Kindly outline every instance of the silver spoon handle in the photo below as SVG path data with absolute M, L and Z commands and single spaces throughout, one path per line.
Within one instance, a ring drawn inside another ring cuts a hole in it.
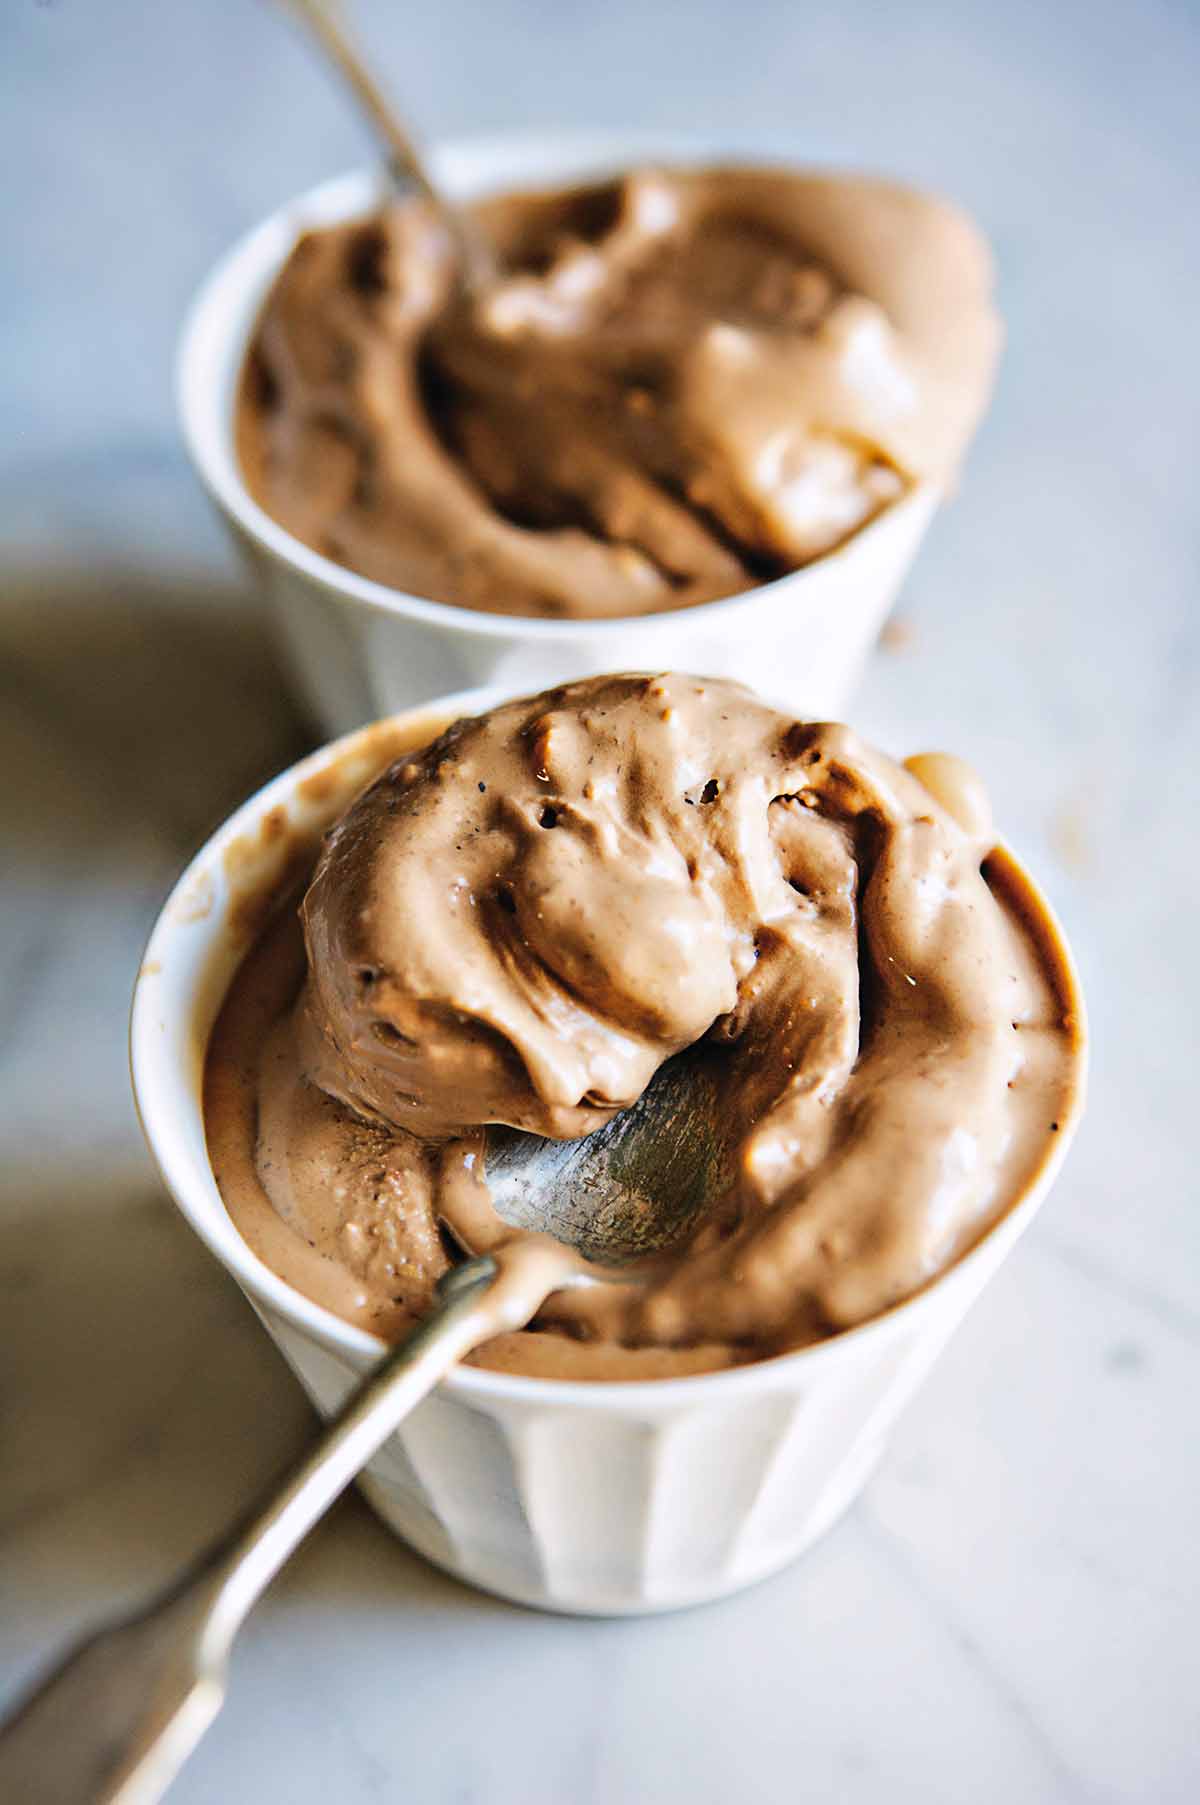
M 198 1561 L 159 1599 L 134 1618 L 100 1630 L 77 1647 L 35 1690 L 0 1731 L 0 1799 L 52 1805 L 151 1805 L 161 1797 L 223 1703 L 230 1646 L 247 1613 L 297 1545 L 404 1418 L 463 1356 L 503 1327 L 485 1305 L 499 1270 L 490 1255 L 464 1262 L 441 1284 L 441 1306 L 368 1377 L 324 1433 L 248 1519 Z
M 381 142 L 392 183 L 402 192 L 414 186 L 435 209 L 452 238 L 466 287 L 474 289 L 483 285 L 495 275 L 495 258 L 482 236 L 460 208 L 449 203 L 431 179 L 422 156 L 346 31 L 333 0 L 283 0 L 283 4 L 300 17 L 348 86 L 375 137 Z

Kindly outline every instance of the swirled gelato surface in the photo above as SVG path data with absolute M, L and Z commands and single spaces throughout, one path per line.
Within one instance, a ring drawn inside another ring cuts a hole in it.
M 918 482 L 949 483 L 987 399 L 999 342 L 987 248 L 972 224 L 944 202 L 879 180 L 776 169 L 641 170 L 599 185 L 491 200 L 477 209 L 505 273 L 481 292 L 463 293 L 445 234 L 422 202 L 399 203 L 368 219 L 309 232 L 297 244 L 265 304 L 245 367 L 236 418 L 239 457 L 250 490 L 266 511 L 306 544 L 361 574 L 410 593 L 485 611 L 542 616 L 626 616 L 668 610 L 739 592 L 826 554 Z
M 488 1123 L 561 1139 L 587 1135 L 633 1104 L 664 1061 L 703 1040 L 711 1045 L 731 1153 L 728 1182 L 646 1283 L 553 1297 L 533 1331 L 502 1337 L 476 1359 L 535 1373 L 638 1376 L 717 1367 L 794 1347 L 864 1321 L 919 1289 L 971 1245 L 1032 1181 L 1073 1111 L 1081 1074 L 1076 999 L 1050 927 L 994 836 L 980 787 L 953 759 L 929 757 L 902 768 L 841 726 L 793 720 L 732 683 L 676 676 L 592 678 L 455 723 L 429 746 L 399 757 L 328 834 L 297 920 L 291 910 L 246 963 L 218 1024 L 208 1062 L 207 1115 L 214 1170 L 235 1222 L 282 1275 L 361 1324 L 395 1336 L 422 1314 L 457 1245 L 479 1251 L 512 1239 L 487 1190 Z

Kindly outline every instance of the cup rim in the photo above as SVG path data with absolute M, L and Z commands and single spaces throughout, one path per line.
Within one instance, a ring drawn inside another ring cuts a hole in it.
M 275 1313 L 308 1338 L 359 1367 L 378 1361 L 389 1345 L 379 1337 L 347 1322 L 291 1286 L 253 1252 L 229 1217 L 207 1157 L 195 1160 L 172 1112 L 176 1105 L 161 1091 L 163 1021 L 155 986 L 187 926 L 202 926 L 208 948 L 174 1012 L 181 1023 L 191 1020 L 206 984 L 207 968 L 239 898 L 231 892 L 200 924 L 187 901 L 207 888 L 233 842 L 256 831 L 270 812 L 296 797 L 303 784 L 369 736 L 376 723 L 329 741 L 280 773 L 248 798 L 211 834 L 171 888 L 152 929 L 135 980 L 129 1024 L 129 1062 L 135 1105 L 146 1142 L 171 1198 L 215 1258 L 228 1270 L 255 1304 Z M 1087 1017 L 1076 965 L 1060 924 L 1041 890 L 1004 842 L 998 842 L 1041 914 L 1060 963 L 1067 999 L 1079 1036 L 1079 1080 L 1059 1128 L 1025 1190 L 971 1248 L 916 1293 L 881 1314 L 818 1343 L 735 1367 L 655 1379 L 557 1379 L 458 1365 L 441 1383 L 465 1400 L 581 1406 L 600 1410 L 706 1401 L 718 1397 L 732 1401 L 749 1389 L 792 1384 L 797 1367 L 815 1372 L 895 1332 L 924 1312 L 935 1311 L 983 1265 L 998 1263 L 1034 1215 L 1064 1161 L 1085 1106 L 1088 1053 Z M 453 713 L 489 706 L 498 699 L 498 690 L 462 691 L 389 717 L 399 723 L 428 713 L 433 724 Z M 198 1119 L 199 1145 L 205 1147 L 201 1079 L 211 1024 L 195 1072 L 182 1088 Z M 237 964 L 223 983 L 221 1002 L 237 970 Z
M 207 493 L 261 549 L 331 595 L 375 613 L 410 618 L 456 633 L 552 642 L 611 637 L 670 618 L 673 612 L 565 619 L 495 613 L 421 597 L 361 575 L 322 555 L 288 532 L 254 500 L 241 477 L 232 440 L 232 401 L 236 379 L 265 294 L 304 225 L 350 219 L 378 200 L 386 186 L 380 171 L 362 167 L 328 178 L 292 197 L 237 238 L 210 269 L 185 312 L 175 358 L 176 411 L 185 445 Z M 815 166 L 777 135 L 662 132 L 573 132 L 568 130 L 460 136 L 432 145 L 429 160 L 450 191 L 468 195 L 547 178 L 556 168 L 566 180 L 600 175 L 632 159 L 660 157 L 687 164 L 729 157 Z M 911 513 L 934 506 L 937 485 L 921 479 L 841 544 L 809 564 L 737 594 L 696 604 L 684 611 L 698 628 L 713 622 L 732 630 L 740 613 L 757 604 L 843 563 Z

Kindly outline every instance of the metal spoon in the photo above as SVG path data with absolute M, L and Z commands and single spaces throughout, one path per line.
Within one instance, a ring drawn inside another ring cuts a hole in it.
M 717 1101 L 719 1065 L 710 1051 L 699 1047 L 665 1065 L 639 1101 L 591 1136 L 566 1144 L 505 1130 L 491 1131 L 487 1169 L 498 1211 L 521 1235 L 497 1254 L 468 1259 L 441 1280 L 438 1307 L 405 1342 L 387 1354 L 317 1441 L 258 1507 L 141 1613 L 95 1633 L 75 1648 L 0 1728 L 0 1799 L 51 1805 L 154 1805 L 218 1712 L 224 1699 L 232 1641 L 249 1611 L 301 1540 L 403 1420 L 460 1358 L 498 1333 L 527 1324 L 555 1289 L 641 1279 L 655 1253 L 680 1240 L 708 1202 L 725 1189 L 727 1153 Z
M 437 187 L 415 143 L 348 34 L 335 0 L 280 0 L 284 6 L 302 19 L 325 57 L 350 90 L 372 135 L 379 141 L 393 186 L 403 195 L 415 187 L 438 214 L 453 243 L 464 286 L 471 291 L 484 286 L 497 275 L 495 254 L 471 218 Z

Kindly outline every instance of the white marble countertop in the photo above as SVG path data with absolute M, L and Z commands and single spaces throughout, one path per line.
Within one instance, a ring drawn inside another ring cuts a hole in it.
M 600 1623 L 539 1618 L 475 1595 L 429 1571 L 348 1500 L 275 1587 L 239 1644 L 231 1703 L 171 1797 L 188 1802 L 421 1800 L 424 1805 L 765 1801 L 1193 1801 L 1200 1793 L 1196 1682 L 1200 1207 L 1195 1176 L 1197 797 L 1200 727 L 1196 586 L 1197 19 L 1189 7 L 1020 1 L 882 8 L 851 0 L 821 15 L 765 0 L 680 8 L 456 1 L 403 13 L 375 0 L 365 20 L 428 130 L 532 124 L 756 125 L 817 155 L 891 167 L 957 192 L 994 235 L 1011 338 L 1000 393 L 958 502 L 937 525 L 860 700 L 859 723 L 896 752 L 942 743 L 974 758 L 1069 925 L 1090 995 L 1095 1049 L 1091 1113 L 1056 1194 L 918 1399 L 859 1506 L 800 1566 L 742 1599 L 668 1620 Z M 184 856 L 241 795 L 305 744 L 262 633 L 185 464 L 172 421 L 169 354 L 185 298 L 226 240 L 287 193 L 358 157 L 357 136 L 297 43 L 248 0 L 194 6 L 11 0 L 0 23 L 4 184 L 0 808 L 0 1696 L 9 1696 L 66 1633 L 168 1575 L 308 1431 L 308 1409 L 244 1303 L 167 1206 L 143 1149 L 128 1094 L 124 1044 L 128 989 L 154 909 Z

